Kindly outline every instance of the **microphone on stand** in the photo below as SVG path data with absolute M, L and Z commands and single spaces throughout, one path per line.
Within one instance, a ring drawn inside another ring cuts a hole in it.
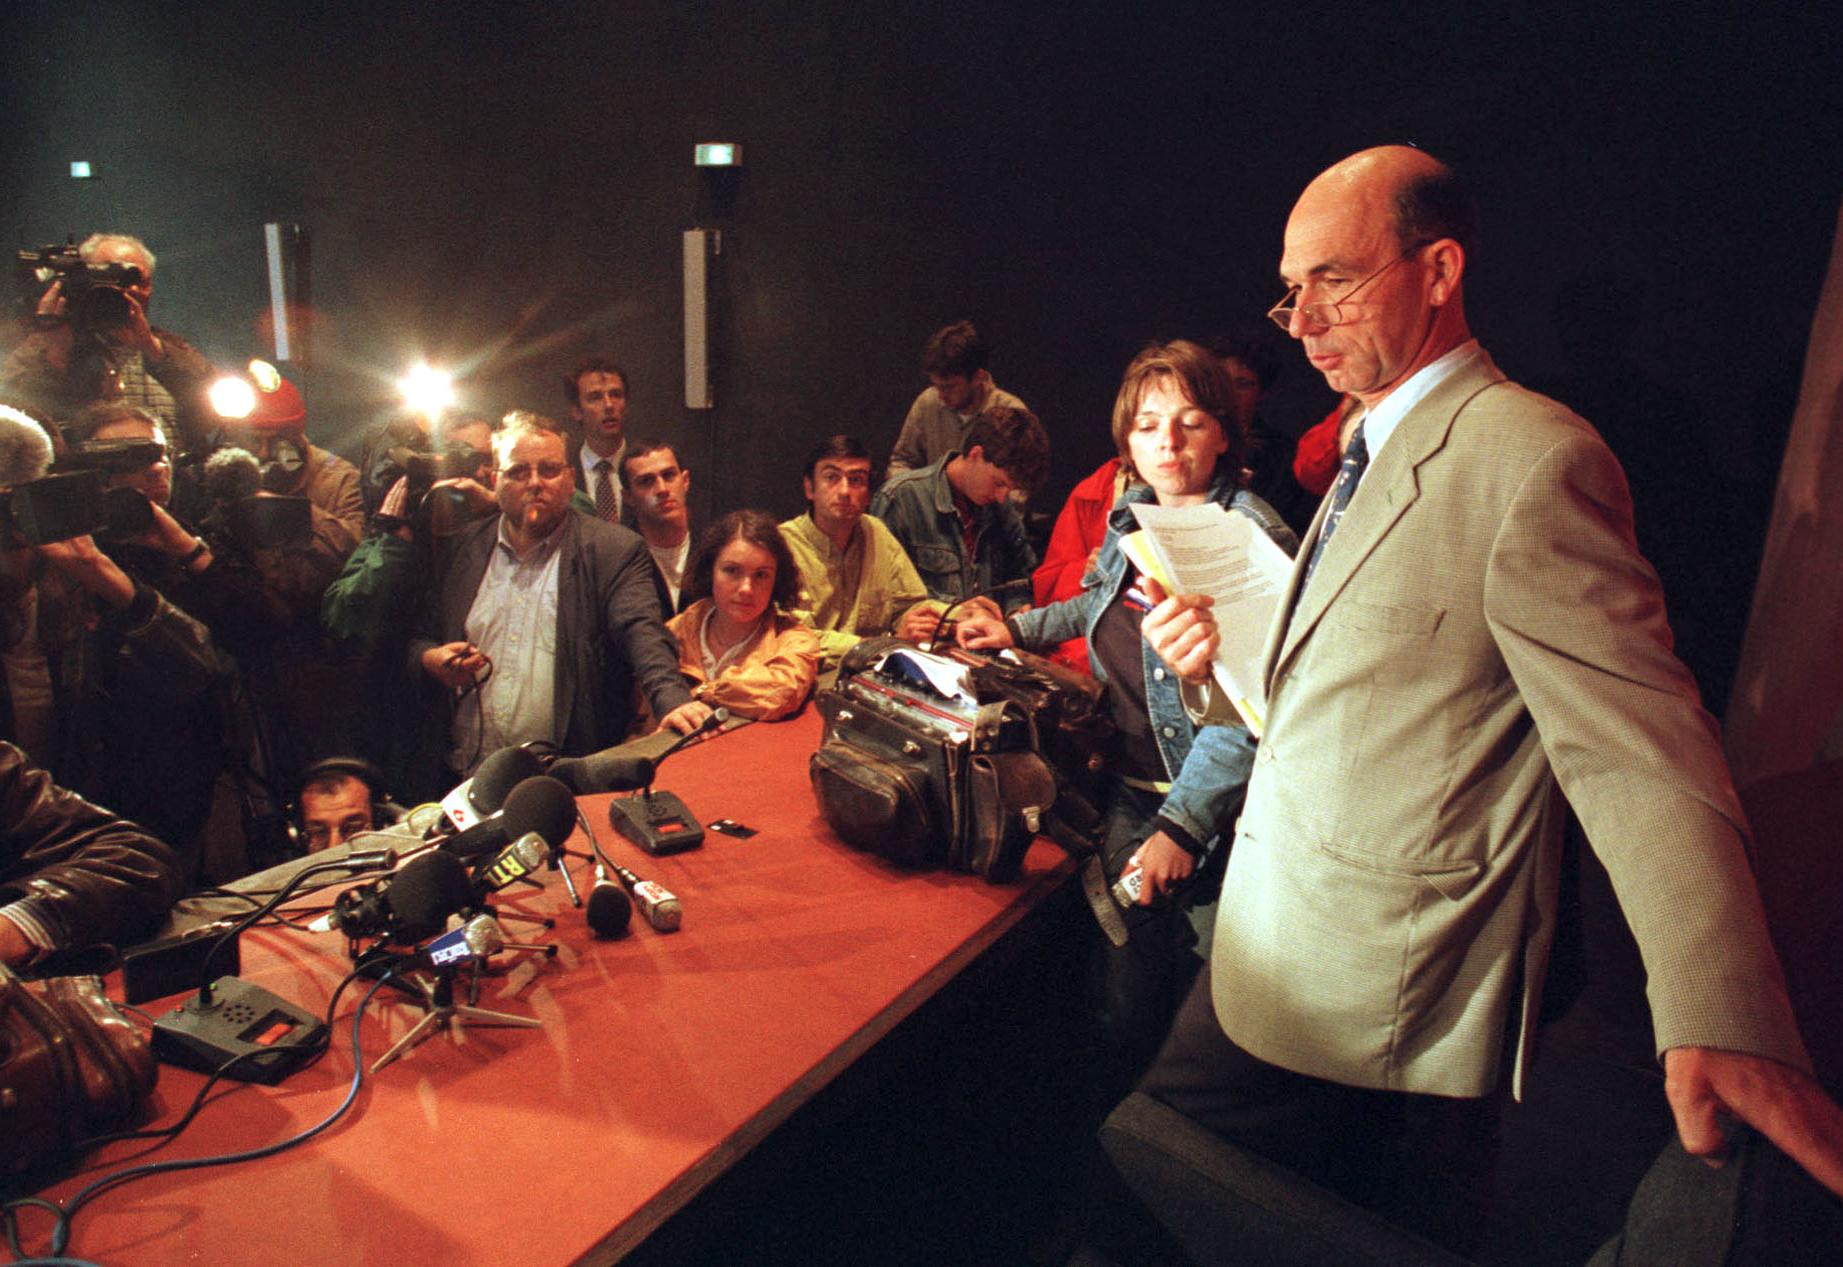
M 701 846 L 704 840 L 704 830 L 679 797 L 669 792 L 657 792 L 651 787 L 653 771 L 649 771 L 640 795 L 614 799 L 609 806 L 610 823 L 619 833 L 647 852 L 656 856 L 681 852 Z M 650 763 L 654 767 L 693 741 L 723 725 L 729 718 L 728 709 L 718 707 L 699 725 L 679 738 Z
M 544 774 L 542 759 L 524 747 L 507 747 L 488 755 L 476 769 L 474 775 L 461 783 L 442 799 L 441 804 L 446 820 L 433 834 L 447 836 L 470 829 L 500 811 L 509 793 L 525 780 Z

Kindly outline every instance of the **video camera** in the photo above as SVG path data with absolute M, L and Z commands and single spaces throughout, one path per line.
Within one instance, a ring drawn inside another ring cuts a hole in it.
M 122 539 L 140 535 L 153 525 L 152 507 L 147 498 L 133 488 L 107 490 L 102 470 L 90 469 L 51 474 L 0 492 L 0 522 L 30 545 L 39 545 L 88 535 Z
M 307 497 L 278 494 L 275 489 L 292 485 L 306 456 L 291 444 L 292 456 L 261 463 L 250 451 L 227 445 L 218 447 L 203 459 L 203 486 L 214 507 L 213 514 L 232 542 L 249 549 L 283 548 L 306 543 L 312 536 L 312 508 Z
M 75 245 L 51 245 L 35 250 L 20 250 L 16 256 L 22 306 L 31 307 L 46 287 L 59 281 L 72 326 L 83 333 L 118 329 L 133 321 L 133 306 L 126 292 L 145 283 L 147 278 L 139 267 L 121 263 L 94 264 L 84 261 Z
M 393 447 L 386 451 L 386 462 L 381 469 L 387 483 L 392 483 L 400 476 L 408 481 L 402 516 L 379 516 L 408 524 L 421 532 L 429 529 L 432 519 L 438 518 L 449 522 L 470 517 L 470 506 L 465 494 L 454 488 L 435 489 L 436 482 L 449 479 L 482 477 L 482 469 L 491 465 L 491 456 L 464 445 L 452 445 L 438 452 L 423 451 L 403 446 Z

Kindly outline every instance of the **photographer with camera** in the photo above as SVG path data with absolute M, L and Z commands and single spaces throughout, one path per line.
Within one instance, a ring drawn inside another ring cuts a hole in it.
M 321 623 L 346 680 L 359 684 L 352 713 L 356 723 L 344 738 L 346 750 L 360 753 L 383 770 L 390 786 L 408 786 L 420 730 L 418 690 L 401 672 L 409 638 L 440 552 L 460 529 L 499 509 L 492 490 L 492 425 L 481 418 L 442 419 L 433 429 L 430 448 L 380 447 L 367 472 L 391 472 L 365 540 L 352 552 L 338 578 L 327 589 L 321 605 Z
M 33 755 L 72 789 L 147 826 L 176 849 L 186 881 L 195 876 L 220 748 L 217 690 L 229 681 L 231 669 L 203 624 L 102 550 L 84 524 L 106 532 L 111 480 L 130 503 L 152 506 L 132 482 L 159 489 L 162 479 L 157 459 L 143 472 L 102 477 L 68 454 L 60 465 L 77 468 L 47 478 L 32 453 L 50 454 L 50 439 L 24 416 L 8 410 L 5 423 L 6 469 L 4 571 L 22 616 L 6 630 L 7 702 L 13 706 L 13 734 L 33 744 Z M 141 414 L 135 422 L 117 421 L 140 432 L 113 441 L 141 442 L 152 457 L 152 420 Z M 167 530 L 143 514 L 141 532 L 159 539 Z M 204 543 L 189 542 L 188 557 Z
M 44 285 L 31 318 L 31 330 L 0 366 L 0 398 L 64 422 L 90 403 L 117 400 L 146 409 L 159 419 L 169 438 L 189 450 L 200 447 L 215 421 L 206 394 L 217 371 L 185 340 L 148 322 L 156 257 L 139 239 L 125 234 L 97 233 L 75 248 L 54 246 L 19 253 L 18 263 L 29 285 Z

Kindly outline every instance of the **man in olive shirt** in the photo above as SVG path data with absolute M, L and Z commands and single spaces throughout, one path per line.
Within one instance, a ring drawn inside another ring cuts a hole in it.
M 870 498 L 871 464 L 866 448 L 853 437 L 837 434 L 820 442 L 806 457 L 803 479 L 809 512 L 781 524 L 781 532 L 801 572 L 798 614 L 820 635 L 822 670 L 834 668 L 844 653 L 862 637 L 893 633 L 918 640 L 929 635 L 941 606 L 927 601 L 926 588 L 902 547 L 881 521 L 866 513 Z M 910 619 L 922 621 L 912 629 Z

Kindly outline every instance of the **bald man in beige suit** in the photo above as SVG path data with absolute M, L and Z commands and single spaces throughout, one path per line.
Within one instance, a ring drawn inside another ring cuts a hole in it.
M 1488 1191 L 1500 1073 L 1520 1089 L 1553 935 L 1564 793 L 1608 870 L 1646 963 L 1655 1034 L 1682 1140 L 1693 1154 L 1719 1153 L 1718 1108 L 1754 1123 L 1834 1190 L 1843 1191 L 1843 1116 L 1812 1080 L 1747 862 L 1748 833 L 1710 719 L 1672 647 L 1657 575 L 1636 551 L 1624 475 L 1594 429 L 1560 405 L 1510 384 L 1468 332 L 1461 290 L 1472 218 L 1464 194 L 1445 166 L 1416 150 L 1392 147 L 1355 154 L 1313 180 L 1288 219 L 1280 273 L 1290 290 L 1274 313 L 1334 390 L 1355 394 L 1365 410 L 1342 473 L 1301 548 L 1287 601 L 1266 649 L 1267 727 L 1228 865 L 1210 961 L 1143 1087 L 1177 1109 L 1455 1247 L 1472 1243 Z M 1205 682 L 1215 635 L 1205 599 L 1177 595 L 1146 618 L 1144 636 L 1188 682 Z

